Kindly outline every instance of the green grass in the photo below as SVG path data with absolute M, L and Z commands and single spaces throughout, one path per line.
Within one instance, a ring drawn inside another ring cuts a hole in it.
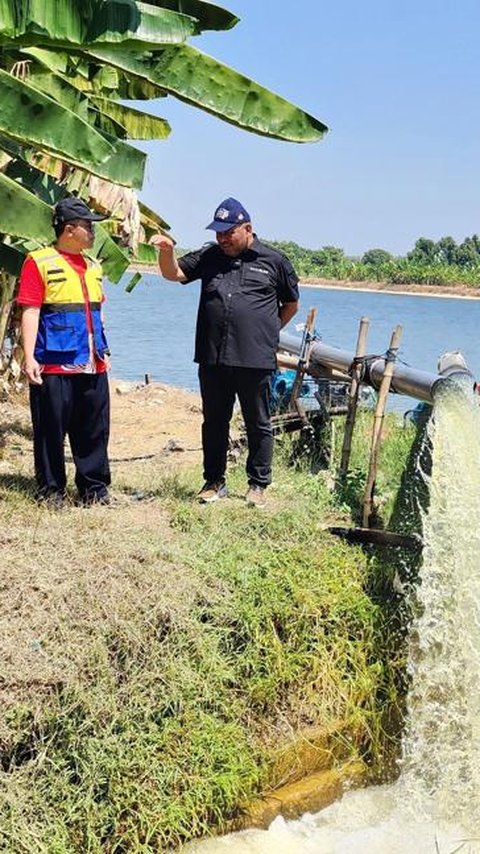
M 243 462 L 230 472 L 231 499 L 203 508 L 193 500 L 200 478 L 197 469 L 175 476 L 139 467 L 118 476 L 118 488 L 126 494 L 141 489 L 147 499 L 143 516 L 126 505 L 115 512 L 69 510 L 61 519 L 43 510 L 33 523 L 29 492 L 0 491 L 0 512 L 11 521 L 4 563 L 12 569 L 5 596 L 24 595 L 26 604 L 17 636 L 31 643 L 25 655 L 9 649 L 17 669 L 7 673 L 0 735 L 2 766 L 0 777 L 0 850 L 15 854 L 153 854 L 222 827 L 246 801 L 269 789 L 274 754 L 294 733 L 311 726 L 338 729 L 337 759 L 362 757 L 378 773 L 391 736 L 385 726 L 385 708 L 397 708 L 396 660 L 389 661 L 385 603 L 370 592 L 373 559 L 333 538 L 323 530 L 327 522 L 345 518 L 358 499 L 358 483 L 349 496 L 332 497 L 323 474 L 312 475 L 306 462 L 289 465 L 291 439 L 279 444 L 269 510 L 261 512 L 245 507 Z M 399 478 L 412 436 L 393 427 L 387 432 L 382 489 L 386 492 Z M 366 459 L 366 424 L 359 429 L 353 464 L 358 482 Z M 12 638 L 18 629 L 12 605 Z

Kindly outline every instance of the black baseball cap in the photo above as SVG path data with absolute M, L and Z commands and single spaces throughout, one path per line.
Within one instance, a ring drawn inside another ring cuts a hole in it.
M 54 209 L 53 221 L 53 225 L 57 226 L 74 220 L 81 219 L 92 222 L 102 221 L 108 219 L 108 215 L 97 214 L 91 211 L 84 201 L 76 197 L 69 197 L 58 202 Z
M 239 201 L 230 197 L 220 203 L 215 212 L 213 221 L 205 228 L 219 232 L 224 232 L 238 225 L 246 223 L 251 221 L 250 215 Z

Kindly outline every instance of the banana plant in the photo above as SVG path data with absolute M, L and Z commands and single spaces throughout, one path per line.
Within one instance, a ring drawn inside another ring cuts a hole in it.
M 109 279 L 119 281 L 132 259 L 132 250 L 142 259 L 149 258 L 148 239 L 157 229 L 169 229 L 164 218 L 138 203 L 136 193 L 143 185 L 145 158 L 128 140 L 166 138 L 171 131 L 167 120 L 131 107 L 128 101 L 155 101 L 170 95 L 245 130 L 278 139 L 300 143 L 320 140 L 328 128 L 319 120 L 240 73 L 211 58 L 187 42 L 206 30 L 230 30 L 239 20 L 232 12 L 204 0 L 54 0 L 0 0 L 0 234 L 3 240 L 0 249 L 0 317 L 4 318 L 13 289 L 12 281 L 29 249 L 52 241 L 51 205 L 72 192 L 78 194 L 96 209 L 114 214 L 106 228 L 99 228 L 94 250 L 103 261 Z

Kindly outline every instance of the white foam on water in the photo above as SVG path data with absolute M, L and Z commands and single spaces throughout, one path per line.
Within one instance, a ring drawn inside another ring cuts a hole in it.
M 452 394 L 448 387 L 439 393 L 428 430 L 432 448 L 432 469 L 429 486 L 430 504 L 423 525 L 424 548 L 423 563 L 416 592 L 416 612 L 410 634 L 408 718 L 403 744 L 402 772 L 396 784 L 346 793 L 342 799 L 320 812 L 289 823 L 278 817 L 267 831 L 254 830 L 190 844 L 185 850 L 192 854 L 389 854 L 480 854 L 480 408 L 468 380 L 455 386 Z
M 190 854 L 452 854 L 457 851 L 462 854 L 479 854 L 480 843 L 470 836 L 460 827 L 414 818 L 409 809 L 403 810 L 400 803 L 404 793 L 395 785 L 368 788 L 364 790 L 348 793 L 339 801 L 315 815 L 306 815 L 299 821 L 286 822 L 281 818 L 277 818 L 267 831 L 252 830 L 191 844 L 185 849 Z

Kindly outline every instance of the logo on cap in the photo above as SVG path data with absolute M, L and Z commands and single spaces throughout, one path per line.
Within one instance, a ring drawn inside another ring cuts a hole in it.
M 228 219 L 230 215 L 230 213 L 228 209 L 221 207 L 216 211 L 215 216 L 215 218 L 223 221 Z

